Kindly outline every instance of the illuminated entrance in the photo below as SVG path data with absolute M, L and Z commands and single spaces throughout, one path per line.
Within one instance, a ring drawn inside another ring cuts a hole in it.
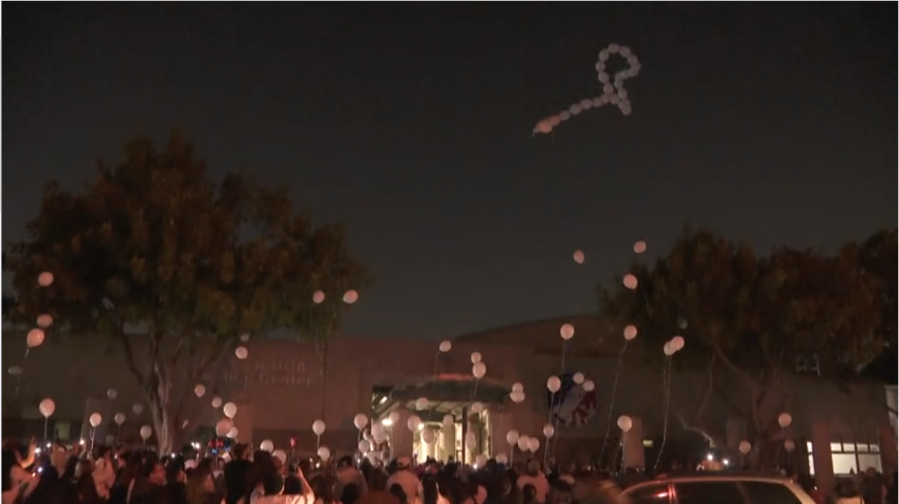
M 378 390 L 373 398 L 373 419 L 391 430 L 391 450 L 397 454 L 402 454 L 404 448 L 397 445 L 411 443 L 412 454 L 420 463 L 430 458 L 445 461 L 452 459 L 473 465 L 481 454 L 488 456 L 505 441 L 493 438 L 497 416 L 511 389 L 496 380 L 485 378 L 476 381 L 471 375 L 441 374 L 427 379 L 414 381 Z M 420 422 L 414 432 L 409 431 L 407 423 L 411 415 L 419 416 Z

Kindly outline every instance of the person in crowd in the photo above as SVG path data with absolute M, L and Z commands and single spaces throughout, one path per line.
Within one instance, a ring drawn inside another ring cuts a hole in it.
M 163 490 L 163 504 L 184 504 L 186 497 L 186 484 L 187 478 L 184 459 L 180 457 L 170 458 L 166 467 L 166 480 Z
M 94 465 L 91 460 L 81 460 L 78 464 L 76 472 L 76 484 L 79 502 L 83 504 L 100 504 L 105 501 L 98 493 L 93 475 Z
M 340 500 L 341 504 L 356 504 L 360 499 L 360 491 L 358 486 L 354 483 L 350 483 L 343 486 L 341 491 Z
M 139 456 L 133 455 L 128 456 L 123 456 L 125 463 L 118 476 L 114 484 L 110 490 L 109 504 L 127 504 L 128 490 L 134 480 L 140 476 L 141 468 L 141 460 Z
M 247 482 L 250 465 L 248 444 L 235 444 L 231 451 L 233 459 L 224 466 L 225 498 L 225 504 L 237 504 L 239 500 L 248 496 L 250 492 Z
M 537 490 L 534 484 L 530 483 L 525 483 L 522 487 L 522 504 L 537 504 Z
M 32 480 L 32 474 L 25 469 L 34 464 L 36 444 L 33 440 L 28 449 L 27 456 L 22 458 L 18 445 L 11 443 L 2 448 L 2 459 L 0 463 L 2 467 L 2 504 L 12 504 L 32 491 L 37 482 Z
M 369 491 L 362 495 L 357 504 L 399 504 L 398 500 L 387 488 L 388 474 L 382 469 L 374 468 L 369 478 L 368 485 Z
M 109 447 L 102 446 L 95 449 L 95 462 L 92 473 L 97 495 L 104 501 L 109 500 L 111 490 L 116 481 L 116 466 L 112 459 L 113 453 Z
M 128 493 L 127 500 L 127 504 L 157 504 L 163 500 L 163 491 L 166 480 L 166 471 L 163 462 L 154 457 L 148 457 L 143 466 L 143 470 L 141 476 L 133 480 Z
M 404 490 L 398 483 L 394 483 L 389 489 L 390 494 L 397 498 L 400 504 L 409 504 Z
M 283 480 L 280 476 L 270 453 L 261 450 L 254 453 L 252 465 L 249 472 L 249 486 L 252 490 L 249 499 L 249 504 L 314 504 L 315 496 L 309 484 L 302 473 L 298 473 L 302 489 L 300 495 L 287 495 L 283 494 L 284 487 Z
M 336 479 L 334 491 L 334 495 L 343 497 L 343 487 L 350 484 L 355 484 L 359 494 L 365 494 L 368 490 L 366 480 L 362 472 L 356 469 L 353 458 L 349 456 L 345 456 L 339 460 L 337 466 Z
M 388 489 L 395 484 L 399 484 L 403 489 L 406 495 L 407 502 L 416 502 L 419 498 L 419 489 L 420 483 L 419 479 L 411 470 L 411 460 L 407 457 L 401 457 L 396 460 L 397 470 L 389 478 L 387 482 Z
M 310 486 L 315 496 L 315 504 L 338 504 L 333 493 L 333 486 L 323 475 L 317 475 L 310 480 Z
M 300 480 L 297 476 L 298 470 L 298 466 L 295 464 L 289 464 L 288 468 L 288 472 L 284 482 L 284 493 L 287 495 L 297 495 L 301 494 L 302 488 Z M 313 481 L 309 481 L 317 498 L 320 498 L 320 494 Z M 327 485 L 329 489 L 331 489 L 331 485 Z
M 222 498 L 216 491 L 212 474 L 198 468 L 191 473 L 188 477 L 185 492 L 186 499 L 186 504 L 220 504 Z
M 538 504 L 545 504 L 547 500 L 549 492 L 549 484 L 545 476 L 542 472 L 540 466 L 540 462 L 532 459 L 528 463 L 526 473 L 518 477 L 517 486 L 523 490 L 525 485 L 530 484 L 534 486 L 536 492 L 535 501 Z
M 885 500 L 886 504 L 899 504 L 899 488 L 897 488 L 897 473 L 898 472 L 894 471 L 891 476 L 888 488 L 886 493 Z
M 835 498 L 835 504 L 865 504 L 860 492 L 854 480 L 844 480 L 837 482 L 834 490 Z

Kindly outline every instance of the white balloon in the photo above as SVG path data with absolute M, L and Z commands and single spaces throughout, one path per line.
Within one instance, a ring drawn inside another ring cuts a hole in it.
M 126 417 L 125 413 L 119 412 L 114 415 L 114 420 L 116 424 L 120 426 L 125 422 L 126 418 Z
M 476 364 L 481 362 L 482 360 L 482 355 L 480 352 L 476 351 L 471 354 L 471 360 L 472 364 Z
M 517 382 L 513 384 L 512 389 L 513 393 L 515 391 L 524 391 L 524 387 L 522 383 L 518 382 Z
M 143 405 L 138 403 L 133 405 L 132 410 L 136 415 L 140 415 L 143 411 Z
M 357 446 L 359 451 L 363 454 L 367 454 L 371 451 L 372 447 L 370 441 L 366 440 L 367 439 L 363 439 L 361 440 L 360 440 Z
M 475 414 L 481 413 L 484 409 L 484 405 L 480 402 L 476 402 L 471 403 L 470 411 Z
M 55 403 L 53 399 L 47 398 L 42 400 L 39 404 L 39 410 L 42 415 L 46 418 L 52 416 L 55 411 Z
M 523 451 L 527 451 L 529 447 L 529 437 L 525 435 L 522 435 L 517 441 L 517 445 L 520 450 Z
M 453 416 L 454 415 L 448 414 L 443 417 L 443 422 L 442 420 L 443 425 L 448 426 L 454 425 L 455 424 L 455 420 Z
M 260 444 L 260 450 L 268 452 L 272 452 L 274 449 L 274 445 L 272 441 L 268 439 L 264 439 Z
M 585 259 L 585 253 L 581 250 L 575 250 L 573 254 L 573 260 L 579 265 L 584 263 Z
M 623 278 L 623 283 L 626 288 L 632 290 L 636 289 L 638 285 L 638 280 L 636 276 L 632 274 L 628 273 Z M 609 99 L 612 103 L 616 103 L 619 101 L 616 95 Z
M 390 419 L 391 423 L 395 424 L 399 421 L 400 417 L 400 416 L 399 412 L 395 411 L 393 411 L 389 413 L 388 418 Z
M 445 353 L 449 352 L 452 348 L 452 342 L 449 340 L 445 340 L 441 342 L 439 346 L 439 350 L 441 353 Z
M 584 391 L 589 392 L 593 391 L 595 388 L 595 384 L 593 380 L 587 378 L 581 386 Z
M 102 422 L 102 415 L 99 413 L 93 413 L 89 418 L 89 422 L 91 426 L 95 428 L 99 426 Z
M 671 341 L 667 341 L 663 346 L 663 352 L 665 356 L 672 356 L 675 351 L 674 349 Z
M 227 402 L 223 407 L 223 412 L 228 419 L 233 419 L 237 412 L 237 408 L 236 404 L 232 402 Z
M 520 438 L 519 432 L 516 430 L 509 430 L 506 435 L 506 439 L 508 444 L 513 445 L 517 444 Z
M 331 452 L 327 446 L 322 446 L 318 448 L 317 454 L 322 461 L 327 463 L 331 456 Z
M 45 271 L 39 274 L 38 279 L 38 284 L 42 287 L 48 287 L 53 283 L 54 279 L 54 275 L 50 272 Z
M 575 329 L 573 325 L 569 323 L 561 325 L 560 331 L 560 335 L 564 341 L 568 341 L 573 337 L 575 333 Z
M 107 397 L 108 395 L 109 399 L 116 399 L 117 395 L 117 393 L 116 389 L 112 388 L 109 388 L 107 392 Z
M 147 425 L 143 425 L 140 429 L 139 433 L 143 441 L 147 441 L 151 436 L 153 432 L 153 430 L 151 426 Z
M 355 290 L 349 290 L 344 294 L 343 299 L 344 303 L 349 304 L 354 304 L 358 300 L 359 296 L 358 292 Z
M 482 379 L 485 375 L 487 370 L 486 366 L 483 362 L 479 362 L 474 364 L 472 368 L 472 372 L 473 376 L 477 379 Z
M 675 336 L 671 341 L 671 345 L 673 349 L 675 352 L 679 351 L 684 348 L 685 343 L 684 338 L 680 336 Z
M 325 299 L 325 294 L 322 290 L 318 290 L 313 293 L 313 295 L 312 299 L 315 304 L 319 304 L 323 302 Z
M 788 413 L 781 413 L 778 417 L 778 423 L 781 428 L 786 428 L 790 426 L 792 422 L 792 416 Z
M 354 418 L 354 426 L 358 429 L 356 430 L 361 430 L 365 428 L 368 424 L 369 420 L 367 416 L 362 413 L 358 413 Z
M 321 436 L 326 430 L 326 425 L 324 421 L 319 419 L 314 421 L 312 425 L 312 430 L 317 436 Z
M 239 435 L 239 431 L 236 426 L 232 426 L 226 435 L 227 438 L 232 439 L 237 439 L 238 435 Z
M 551 424 L 546 424 L 543 428 L 543 433 L 546 438 L 551 438 L 553 437 L 555 433 L 555 429 L 553 425 Z
M 231 430 L 233 426 L 231 420 L 227 418 L 223 418 L 217 422 L 215 429 L 216 433 L 219 437 L 223 437 L 228 435 Z
M 749 453 L 751 451 L 752 447 L 751 443 L 745 440 L 739 443 L 739 450 L 741 454 L 745 455 Z
M 585 379 L 585 375 L 581 372 L 575 372 L 572 378 L 574 383 L 578 385 L 580 385 L 584 383 Z
M 623 415 L 618 418 L 617 423 L 618 427 L 622 432 L 627 433 L 631 429 L 633 425 L 633 421 L 628 415 Z
M 550 392 L 555 393 L 559 391 L 561 387 L 561 379 L 556 376 L 550 376 L 547 380 L 547 388 Z
M 22 367 L 18 366 L 13 366 L 9 368 L 8 373 L 12 376 L 17 376 L 21 375 L 23 371 Z
M 212 407 L 217 409 L 217 408 L 221 407 L 223 402 L 221 398 L 219 397 L 214 397 L 211 403 Z
M 539 450 L 540 444 L 540 440 L 532 437 L 528 439 L 528 449 L 533 453 L 537 452 Z
M 637 327 L 634 325 L 629 325 L 625 327 L 624 332 L 623 332 L 625 340 L 630 341 L 637 337 L 638 331 Z
M 436 439 L 436 435 L 434 430 L 426 428 L 422 431 L 421 438 L 424 443 L 429 445 L 434 443 Z
M 28 348 L 35 348 L 39 346 L 44 342 L 45 338 L 45 332 L 41 329 L 36 328 L 30 330 L 27 334 L 26 341 Z
M 385 428 L 382 423 L 377 422 L 373 422 L 371 426 L 371 435 L 375 442 L 379 444 L 387 440 L 387 433 Z
M 410 415 L 407 420 L 407 428 L 411 431 L 416 431 L 421 423 L 420 417 L 416 415 Z
M 249 341 L 251 336 L 250 335 L 249 333 L 245 333 L 240 335 L 239 340 L 240 342 L 245 343 Z
M 633 249 L 635 253 L 640 254 L 644 253 L 647 249 L 647 245 L 645 241 L 641 240 L 634 243 Z
M 282 463 L 283 464 L 287 462 L 287 453 L 280 449 L 277 449 L 272 452 L 273 457 L 281 461 Z
M 415 408 L 418 410 L 427 410 L 429 406 L 429 402 L 427 398 L 423 397 L 419 397 L 415 402 Z
M 195 392 L 196 397 L 200 398 L 204 396 L 206 392 L 206 387 L 202 384 L 197 384 L 194 389 L 194 394 Z
M 524 392 L 522 391 L 513 391 L 510 395 L 510 399 L 516 404 L 520 403 L 524 401 L 526 397 Z
M 53 317 L 48 314 L 42 314 L 37 317 L 36 322 L 38 326 L 43 329 L 47 329 L 52 325 L 53 321 Z
M 244 346 L 238 346 L 235 350 L 235 355 L 239 360 L 243 360 L 247 359 L 248 355 L 248 349 Z

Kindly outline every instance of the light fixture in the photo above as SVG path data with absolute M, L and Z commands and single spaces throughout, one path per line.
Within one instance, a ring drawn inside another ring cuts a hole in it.
M 383 405 L 383 404 L 387 402 L 387 396 L 382 396 L 380 400 L 379 399 L 379 404 Z
M 707 460 L 709 461 L 713 461 L 714 459 L 714 457 L 710 452 L 707 456 Z
M 392 419 L 390 417 L 386 417 L 381 421 L 382 425 L 388 427 L 392 425 L 393 423 Z

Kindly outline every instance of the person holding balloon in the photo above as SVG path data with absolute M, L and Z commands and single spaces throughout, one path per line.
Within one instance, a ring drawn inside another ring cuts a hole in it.
M 298 471 L 297 476 L 303 489 L 299 495 L 284 495 L 283 479 L 279 476 L 271 452 L 261 450 L 254 453 L 251 471 L 251 485 L 253 489 L 249 498 L 249 504 L 315 504 L 315 495 L 302 472 Z

